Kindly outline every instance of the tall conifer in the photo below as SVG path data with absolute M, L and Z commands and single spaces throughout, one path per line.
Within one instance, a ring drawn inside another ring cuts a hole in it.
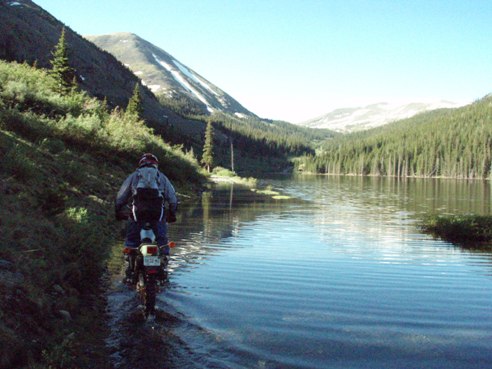
M 127 107 L 125 111 L 127 114 L 131 114 L 136 116 L 140 119 L 142 116 L 143 112 L 143 108 L 141 99 L 139 83 L 137 82 L 135 85 L 132 97 L 129 100 Z
M 200 162 L 204 165 L 208 172 L 210 172 L 211 168 L 213 165 L 213 128 L 212 121 L 208 120 L 206 129 L 205 134 L 205 139 L 202 158 Z
M 76 82 L 75 71 L 69 64 L 68 51 L 65 36 L 65 29 L 63 27 L 60 38 L 52 53 L 53 58 L 50 62 L 52 66 L 50 73 L 53 79 L 53 90 L 59 93 L 65 95 L 74 89 L 74 79 Z

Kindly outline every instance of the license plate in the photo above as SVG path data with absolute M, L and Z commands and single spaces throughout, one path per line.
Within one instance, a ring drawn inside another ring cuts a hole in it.
M 157 256 L 144 256 L 143 262 L 144 266 L 160 266 L 160 258 Z

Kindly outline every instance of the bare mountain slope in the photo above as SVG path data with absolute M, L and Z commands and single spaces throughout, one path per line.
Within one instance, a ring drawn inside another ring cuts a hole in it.
M 129 68 L 157 95 L 164 95 L 169 98 L 176 98 L 180 96 L 185 96 L 193 100 L 202 107 L 203 112 L 210 112 L 219 111 L 240 116 L 245 115 L 256 116 L 246 109 L 229 95 L 165 51 L 132 33 L 116 33 L 111 35 L 86 36 L 86 38 L 112 54 Z
M 336 109 L 329 113 L 320 117 L 301 123 L 301 125 L 313 128 L 324 128 L 345 133 L 360 131 L 380 126 L 389 123 L 408 118 L 420 113 L 432 110 L 444 108 L 455 108 L 460 105 L 446 101 L 440 101 L 433 103 L 420 103 L 398 104 L 380 103 L 369 105 L 364 107 Z

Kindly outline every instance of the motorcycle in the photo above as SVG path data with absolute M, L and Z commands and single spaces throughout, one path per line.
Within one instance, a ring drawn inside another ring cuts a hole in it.
M 150 223 L 145 223 L 140 232 L 140 236 L 141 242 L 138 248 L 125 247 L 123 251 L 125 259 L 128 263 L 125 281 L 130 288 L 135 288 L 140 297 L 144 307 L 144 314 L 146 318 L 150 315 L 155 315 L 155 310 L 156 296 L 159 291 L 159 282 L 167 281 L 167 273 L 166 269 L 168 260 L 166 256 L 160 256 L 159 248 L 155 242 L 155 235 L 151 227 Z M 174 241 L 167 244 L 172 249 L 175 245 Z

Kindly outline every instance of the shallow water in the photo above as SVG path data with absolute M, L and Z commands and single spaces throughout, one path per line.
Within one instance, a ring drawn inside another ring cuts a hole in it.
M 119 285 L 116 276 L 113 290 L 109 294 L 113 334 L 108 343 L 113 348 L 115 366 L 123 368 L 470 368 L 490 367 L 492 361 L 492 317 L 490 303 L 492 292 L 492 255 L 487 252 L 470 252 L 420 233 L 415 220 L 427 211 L 490 214 L 490 184 L 481 182 L 421 180 L 401 181 L 383 179 L 324 177 L 302 177 L 296 180 L 276 179 L 266 183 L 296 198 L 288 201 L 264 201 L 250 192 L 226 187 L 204 195 L 201 203 L 182 206 L 177 224 L 171 225 L 170 236 L 178 245 L 173 252 L 169 285 L 159 295 L 159 313 L 155 321 L 145 323 L 132 317 L 136 314 L 138 302 L 134 294 Z

